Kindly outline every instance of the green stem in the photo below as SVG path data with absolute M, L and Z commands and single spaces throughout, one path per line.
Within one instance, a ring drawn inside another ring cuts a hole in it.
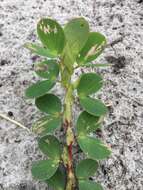
M 67 151 L 67 157 L 65 165 L 67 170 L 67 179 L 66 190 L 74 190 L 75 188 L 76 181 L 75 178 L 73 163 L 72 147 L 74 142 L 74 134 L 72 130 L 72 113 L 73 95 L 73 89 L 71 83 L 70 83 L 66 91 L 64 106 L 64 112 L 63 119 L 64 127 L 66 134 L 66 147 L 65 147 Z

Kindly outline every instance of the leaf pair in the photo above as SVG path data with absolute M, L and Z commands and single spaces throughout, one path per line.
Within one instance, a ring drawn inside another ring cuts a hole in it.
M 83 18 L 77 18 L 79 19 L 74 19 L 70 21 L 65 26 L 64 31 L 66 39 L 65 55 L 64 59 L 64 63 L 69 65 L 68 66 L 75 64 L 73 63 L 76 62 L 78 63 L 76 64 L 82 65 L 83 63 L 83 65 L 94 60 L 100 55 L 104 48 L 106 43 L 106 41 L 105 37 L 101 34 L 97 32 L 89 32 L 89 26 L 87 21 Z
M 62 109 L 62 105 L 60 99 L 56 96 L 53 94 L 46 94 L 42 96 L 38 98 L 37 97 L 35 103 L 38 109 L 43 112 L 49 115 L 43 117 L 36 122 L 33 126 L 33 131 L 36 133 L 41 135 L 52 134 L 55 130 L 61 126 L 61 118 L 60 114 Z
M 103 190 L 101 185 L 97 183 L 89 181 L 89 177 L 94 175 L 98 168 L 98 162 L 96 160 L 90 159 L 85 159 L 80 161 L 76 168 L 76 176 L 78 179 L 79 186 L 79 190 Z
M 92 115 L 97 116 L 105 115 L 107 113 L 107 109 L 105 105 L 99 100 L 98 99 L 94 99 L 88 96 L 96 92 L 102 87 L 103 83 L 103 81 L 101 77 L 95 73 L 85 73 L 87 74 L 82 74 L 80 78 L 79 83 L 77 87 L 77 91 L 79 96 L 81 106 L 89 113 Z
M 36 64 L 35 69 L 36 74 L 42 78 L 47 79 L 47 80 L 38 81 L 38 82 L 30 86 L 26 91 L 26 96 L 29 98 L 36 98 L 43 95 L 51 89 L 55 84 L 56 78 L 58 77 L 59 71 L 59 67 L 55 60 L 48 60 L 40 63 Z
M 87 156 L 87 157 L 91 158 L 95 160 L 99 160 L 104 159 L 109 156 L 111 152 L 109 148 L 99 140 L 89 136 L 90 134 L 91 133 L 97 130 L 100 126 L 100 117 L 96 117 L 91 115 L 85 111 L 80 114 L 78 119 L 77 122 L 76 126 L 78 137 L 78 142 L 80 147 Z
M 60 144 L 56 137 L 49 135 L 48 135 L 39 139 L 38 143 L 39 147 L 43 153 L 47 155 L 50 158 L 47 160 L 43 160 L 35 162 L 32 166 L 32 175 L 37 179 L 44 181 L 49 179 L 54 175 L 57 170 L 58 169 L 61 155 L 61 149 Z

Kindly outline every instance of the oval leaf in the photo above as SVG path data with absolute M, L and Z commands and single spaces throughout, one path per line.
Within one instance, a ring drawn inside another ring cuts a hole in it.
M 47 94 L 45 95 L 40 97 L 36 99 L 35 103 L 37 107 L 38 108 L 43 112 L 50 114 L 53 114 L 58 115 L 61 111 L 61 103 L 60 99 L 56 96 L 52 94 Z
M 48 60 L 44 61 L 35 65 L 35 71 L 37 75 L 43 78 L 49 79 L 50 80 L 55 81 L 59 73 L 59 67 L 55 60 Z
M 84 46 L 88 38 L 89 32 L 89 26 L 87 21 L 83 18 L 77 18 L 70 20 L 65 26 L 64 31 L 67 42 L 71 50 L 74 55 L 79 53 L 79 52 Z
M 43 95 L 47 92 L 53 87 L 55 83 L 51 81 L 47 80 L 43 80 L 45 81 L 39 81 L 36 83 L 30 86 L 26 91 L 26 96 L 29 98 L 35 98 L 39 97 Z
M 85 98 L 81 98 L 80 101 L 81 106 L 89 113 L 92 115 L 97 116 L 101 116 L 106 114 L 108 110 L 107 109 L 107 108 L 100 100 L 91 98 L 89 97 L 83 97 Z
M 55 130 L 61 126 L 61 118 L 59 117 L 53 117 L 50 115 L 51 116 L 47 116 L 43 117 L 40 119 L 33 125 L 32 130 L 32 131 L 36 133 L 36 134 L 45 135 L 49 133 L 53 133 Z
M 76 170 L 76 174 L 77 178 L 82 179 L 84 179 L 89 178 L 89 177 L 94 175 L 97 170 L 98 166 L 98 162 L 94 160 L 90 159 L 87 159 L 80 161 L 81 162 L 77 165 Z
M 85 73 L 87 74 L 82 74 L 78 85 L 77 87 L 78 95 L 82 97 L 82 96 L 86 96 L 92 94 L 96 92 L 101 88 L 103 84 L 103 80 L 102 80 L 101 76 L 94 73 Z
M 84 63 L 92 61 L 96 59 L 102 52 L 105 47 L 106 43 L 106 38 L 101 34 L 97 32 L 91 32 L 89 35 L 88 39 L 85 45 L 82 50 L 81 49 L 80 55 L 77 60 L 77 62 L 82 62 Z
M 56 55 L 62 52 L 62 51 L 64 47 L 65 41 L 64 33 L 62 27 L 54 20 L 47 18 L 43 18 L 45 19 L 41 19 L 38 23 L 37 28 L 37 32 L 39 37 L 41 41 L 44 45 L 45 46 L 52 52 Z
M 33 163 L 32 167 L 32 171 L 31 169 L 33 177 L 42 181 L 44 181 L 52 177 L 55 173 L 58 167 L 59 164 L 60 163 L 54 160 L 50 160 L 50 159 L 48 160 L 44 160 L 38 161 L 34 163 Z
M 99 122 L 100 124 L 100 117 L 97 117 L 90 114 L 85 111 L 83 111 L 79 116 L 77 122 L 76 127 L 78 135 L 83 134 L 85 135 L 90 133 L 96 131 L 96 129 L 100 127 Z
M 57 138 L 51 135 L 47 135 L 43 137 L 38 140 L 38 144 L 41 151 L 45 154 L 51 159 L 58 160 L 60 160 L 61 153 L 61 149 L 60 144 Z
M 93 137 L 83 136 L 79 136 L 78 138 L 78 142 L 80 147 L 86 155 L 90 158 L 99 160 L 107 158 L 111 153 L 111 150 L 108 148 L 110 147 L 108 147 L 98 139 L 92 138 Z
M 44 56 L 50 58 L 56 58 L 56 55 L 52 54 L 48 49 L 44 48 L 32 43 L 27 43 L 23 46 L 25 47 L 31 51 L 31 52 L 41 56 Z
M 66 177 L 64 173 L 64 172 L 59 169 L 58 169 L 54 175 L 48 180 L 45 182 L 49 184 L 47 185 L 49 185 L 55 190 L 64 190 L 65 188 L 66 181 Z
M 79 183 L 79 190 L 103 190 L 102 186 L 100 184 L 93 182 L 92 182 L 88 180 L 86 181 L 80 180 Z
M 99 68 L 112 66 L 112 64 L 105 64 L 91 63 L 86 63 L 82 65 L 79 66 L 83 67 L 87 67 L 88 69 L 88 67 L 95 68 Z

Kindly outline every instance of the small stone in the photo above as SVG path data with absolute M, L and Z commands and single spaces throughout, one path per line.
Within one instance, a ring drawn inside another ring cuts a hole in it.
M 9 111 L 8 114 L 8 116 L 13 117 L 13 112 Z

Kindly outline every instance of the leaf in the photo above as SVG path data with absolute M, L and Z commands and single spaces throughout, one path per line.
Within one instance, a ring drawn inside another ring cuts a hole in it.
M 43 47 L 41 47 L 35 44 L 31 43 L 27 43 L 23 46 L 26 48 L 30 50 L 31 52 L 36 54 L 42 56 L 50 58 L 56 58 L 57 56 L 53 53 L 47 49 Z
M 53 114 L 58 115 L 61 111 L 61 107 L 62 107 L 60 99 L 56 96 L 52 94 L 45 94 L 45 95 L 40 97 L 36 99 L 35 103 L 38 109 L 48 114 Z
M 85 154 L 90 158 L 99 160 L 107 158 L 111 153 L 111 150 L 108 148 L 110 147 L 108 147 L 98 139 L 92 138 L 94 137 L 84 136 L 78 136 L 78 142 L 80 147 Z
M 49 185 L 55 190 L 64 190 L 65 188 L 66 179 L 65 181 L 66 178 L 64 172 L 59 169 L 58 169 L 54 175 L 48 180 L 45 182 L 49 184 L 47 185 Z
M 103 189 L 101 185 L 97 183 L 89 181 L 90 180 L 84 181 L 85 180 L 80 180 L 79 183 L 79 190 L 103 190 Z
M 44 136 L 38 140 L 38 144 L 41 151 L 45 154 L 51 159 L 58 160 L 60 160 L 61 152 L 60 142 L 58 140 L 55 136 L 49 135 L 45 135 L 47 136 Z
M 47 116 L 43 117 L 40 119 L 34 124 L 32 128 L 33 132 L 37 133 L 35 134 L 45 135 L 49 133 L 53 133 L 55 130 L 61 126 L 61 118 L 59 117 L 53 117 L 50 115 L 51 116 Z
M 55 83 L 49 80 L 45 80 L 43 81 L 39 81 L 36 83 L 32 85 L 28 88 L 26 89 L 26 93 L 25 93 L 28 98 L 35 98 L 39 97 L 43 95 L 47 92 L 53 87 Z
M 106 107 L 100 100 L 91 98 L 89 97 L 84 97 L 83 99 L 83 96 L 80 100 L 80 103 L 83 108 L 89 113 L 92 115 L 97 116 L 101 116 L 106 114 L 107 113 L 107 109 Z
M 94 68 L 107 67 L 112 66 L 112 64 L 100 64 L 94 63 L 96 64 L 90 63 L 86 63 L 82 65 L 79 66 L 83 67 L 87 67 L 88 68 L 89 67 Z
M 35 71 L 37 75 L 43 78 L 49 79 L 50 80 L 55 81 L 59 73 L 59 67 L 56 61 L 54 60 L 47 60 L 45 61 L 44 61 L 35 65 Z
M 92 94 L 96 92 L 102 87 L 103 83 L 103 81 L 100 75 L 98 75 L 95 73 L 85 73 L 87 74 L 82 74 L 78 85 L 77 87 L 77 91 L 79 96 L 86 96 Z
M 76 53 L 76 56 L 79 52 L 84 46 L 88 38 L 89 32 L 89 26 L 87 21 L 83 18 L 77 18 L 70 20 L 65 26 L 64 31 L 67 42 L 74 56 Z
M 76 60 L 76 55 L 73 54 L 71 49 L 67 43 L 65 50 L 64 48 L 64 54 L 62 60 L 64 61 L 62 61 L 64 66 L 65 66 L 66 71 L 67 69 L 67 73 L 69 76 L 70 78 L 70 76 L 73 72 L 73 67 L 74 63 Z
M 94 175 L 97 170 L 98 166 L 98 162 L 94 160 L 90 159 L 85 159 L 81 161 L 80 162 L 77 166 L 76 169 L 76 174 L 77 178 L 82 179 L 84 179 L 89 178 L 89 177 Z
M 96 131 L 96 129 L 100 127 L 100 117 L 97 117 L 90 114 L 85 111 L 83 111 L 79 116 L 77 122 L 76 127 L 78 135 L 83 134 L 85 135 L 90 133 Z
M 82 63 L 81 62 L 85 63 L 95 60 L 102 52 L 105 47 L 106 43 L 106 37 L 101 34 L 97 32 L 91 32 L 89 35 L 88 39 L 85 45 L 82 50 L 81 49 L 80 55 L 77 60 L 77 62 L 78 62 Z
M 55 173 L 58 167 L 59 163 L 60 162 L 56 160 L 52 160 L 48 159 L 50 160 L 44 160 L 38 161 L 34 163 L 33 163 L 32 167 L 32 171 L 31 169 L 33 177 L 42 181 L 46 180 L 52 177 Z
M 39 37 L 41 41 L 44 45 L 46 47 L 53 53 L 57 55 L 61 53 L 63 50 L 65 42 L 65 38 L 64 33 L 62 28 L 56 21 L 49 18 L 44 18 L 39 21 L 37 27 L 37 32 Z

